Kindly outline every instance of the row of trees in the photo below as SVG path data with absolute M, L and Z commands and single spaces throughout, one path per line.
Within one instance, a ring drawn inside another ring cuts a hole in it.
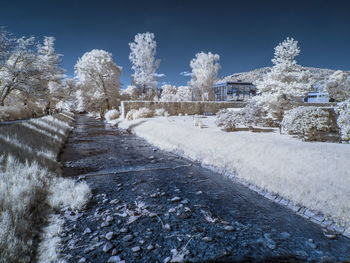
M 219 68 L 219 56 L 216 54 L 200 52 L 189 62 L 192 70 L 189 86 L 176 87 L 168 85 L 162 86 L 163 93 L 162 97 L 158 88 L 157 70 L 161 61 L 155 58 L 157 44 L 153 33 L 148 33 L 137 34 L 133 42 L 129 44 L 131 51 L 129 57 L 134 72 L 132 76 L 132 85 L 125 90 L 121 90 L 120 77 L 123 68 L 114 62 L 112 54 L 106 51 L 95 49 L 84 54 L 77 62 L 74 68 L 75 79 L 65 78 L 65 71 L 61 66 L 61 55 L 56 52 L 54 47 L 55 37 L 45 37 L 42 45 L 33 37 L 25 37 L 17 38 L 2 28 L 0 36 L 0 105 L 4 106 L 6 101 L 11 94 L 21 98 L 25 104 L 30 100 L 49 108 L 77 109 L 81 111 L 98 110 L 104 111 L 118 105 L 120 99 L 169 100 L 173 101 L 180 100 L 214 100 L 214 95 L 211 88 L 216 80 Z
M 78 61 L 75 67 L 75 74 L 78 81 L 77 88 L 78 110 L 91 110 L 97 107 L 101 110 L 101 114 L 106 110 L 118 104 L 118 100 L 123 99 L 132 99 L 174 101 L 209 100 L 214 100 L 215 98 L 211 87 L 217 79 L 218 71 L 220 67 L 218 54 L 199 52 L 190 63 L 192 71 L 189 86 L 182 86 L 178 87 L 167 85 L 162 85 L 162 96 L 158 90 L 157 71 L 161 61 L 155 58 L 157 45 L 154 34 L 149 32 L 137 34 L 133 42 L 129 44 L 131 51 L 129 57 L 134 72 L 132 75 L 132 85 L 125 90 L 120 90 L 120 76 L 122 72 L 122 68 L 113 62 L 112 54 L 102 50 L 93 50 L 84 54 Z
M 171 101 L 200 100 L 208 101 L 215 99 L 212 88 L 217 78 L 220 67 L 219 61 L 220 57 L 216 54 L 200 52 L 190 61 L 191 78 L 187 86 L 176 87 L 169 85 L 162 86 L 162 96 L 158 90 L 157 71 L 161 61 L 155 58 L 157 45 L 154 34 L 148 33 L 137 34 L 133 42 L 129 44 L 131 51 L 129 57 L 134 71 L 132 85 L 125 90 L 121 90 L 120 77 L 123 69 L 114 62 L 112 54 L 106 51 L 95 49 L 84 54 L 77 62 L 75 66 L 75 80 L 65 78 L 64 71 L 61 67 L 61 55 L 54 50 L 54 37 L 45 37 L 42 44 L 38 43 L 34 37 L 27 38 L 23 37 L 17 38 L 2 28 L 0 38 L 0 105 L 4 105 L 5 100 L 12 93 L 20 93 L 25 103 L 29 99 L 40 99 L 45 102 L 47 107 L 74 108 L 83 111 L 95 111 L 100 109 L 101 113 L 118 105 L 121 99 L 137 99 Z M 295 59 L 300 53 L 297 40 L 288 38 L 275 48 L 275 54 L 272 60 L 274 65 L 261 81 L 255 83 L 260 94 L 256 97 L 251 105 L 261 105 L 260 112 L 266 112 L 270 119 L 281 121 L 285 111 L 291 109 L 315 85 L 309 71 L 297 64 Z M 350 94 L 350 85 L 348 75 L 341 71 L 337 71 L 331 77 L 326 87 L 332 97 L 340 101 L 347 99 Z

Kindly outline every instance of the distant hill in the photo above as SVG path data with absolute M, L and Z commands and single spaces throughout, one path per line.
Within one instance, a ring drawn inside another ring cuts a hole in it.
M 264 74 L 265 74 L 271 70 L 271 67 L 262 67 L 264 68 L 259 68 L 248 72 L 236 73 L 225 77 L 220 80 L 220 82 L 227 81 L 239 81 L 254 82 L 262 79 Z M 334 73 L 336 70 L 318 68 L 310 67 L 305 67 L 303 68 L 309 70 L 311 74 L 313 79 L 320 84 L 322 84 L 328 79 L 330 75 Z M 349 73 L 350 75 L 350 71 L 346 71 Z

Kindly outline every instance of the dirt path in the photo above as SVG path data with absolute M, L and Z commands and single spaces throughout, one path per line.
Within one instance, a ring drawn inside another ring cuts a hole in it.
M 330 260 L 332 262 L 350 259 L 350 240 L 342 236 L 327 238 L 319 226 L 264 198 L 243 186 L 187 160 L 170 153 L 161 151 L 139 138 L 124 131 L 107 127 L 101 122 L 82 115 L 78 117 L 76 128 L 71 135 L 62 157 L 65 176 L 70 176 L 86 180 L 93 192 L 92 200 L 86 210 L 79 214 L 63 209 L 66 220 L 65 229 L 62 235 L 62 251 L 68 262 L 136 262 L 180 262 L 184 259 L 191 262 L 296 262 Z

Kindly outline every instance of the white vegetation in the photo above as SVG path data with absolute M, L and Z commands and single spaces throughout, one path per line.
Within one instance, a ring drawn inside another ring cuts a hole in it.
M 255 100 L 251 100 L 244 108 L 240 109 L 224 109 L 219 111 L 216 115 L 216 124 L 221 127 L 226 131 L 235 131 L 240 128 L 251 128 L 255 126 L 270 126 L 269 120 L 266 117 L 267 113 L 264 110 L 260 103 Z
M 55 37 L 45 37 L 43 45 L 38 44 L 37 66 L 41 73 L 40 76 L 40 86 L 49 88 L 46 93 L 49 99 L 49 107 L 53 109 L 58 100 L 59 101 L 67 97 L 66 93 L 64 91 L 62 80 L 64 77 L 64 70 L 59 66 L 62 62 L 60 58 L 62 55 L 55 52 L 54 45 Z
M 153 111 L 145 107 L 144 107 L 137 110 L 133 109 L 129 111 L 126 115 L 126 120 L 134 120 L 142 118 L 148 118 L 153 117 Z
M 133 80 L 133 84 L 137 86 L 141 93 L 146 93 L 147 89 L 157 89 L 157 76 L 156 71 L 160 64 L 160 60 L 155 60 L 156 50 L 157 44 L 156 43 L 154 34 L 149 32 L 145 33 L 140 33 L 135 36 L 134 42 L 130 43 L 129 44 L 131 52 L 130 51 L 129 59 L 132 64 L 132 69 L 134 70 L 134 74 L 132 74 Z
M 350 98 L 345 101 L 341 103 L 338 104 L 338 107 L 336 107 L 336 111 L 339 115 L 337 119 L 337 124 L 340 130 L 342 142 L 349 143 L 350 141 Z
M 290 134 L 295 134 L 301 136 L 304 140 L 309 141 L 318 140 L 322 140 L 321 134 L 330 132 L 331 129 L 330 124 L 330 115 L 329 111 L 316 107 L 306 106 L 300 106 L 302 107 L 297 107 L 290 110 L 285 113 L 283 120 L 281 124 L 283 130 Z
M 114 109 L 107 111 L 104 116 L 105 120 L 108 122 L 118 119 L 120 116 L 120 112 L 118 110 Z
M 27 97 L 36 93 L 38 88 L 40 71 L 37 67 L 37 57 L 35 47 L 36 45 L 34 37 L 26 38 L 24 37 L 16 39 L 9 35 L 6 31 L 2 30 L 0 37 L 0 42 L 8 48 L 1 50 L 0 59 L 0 106 L 4 106 L 5 99 L 14 91 L 17 90 L 23 93 Z
M 256 85 L 260 94 L 261 95 L 254 98 L 264 104 L 265 108 L 269 115 L 273 120 L 282 121 L 284 111 L 290 109 L 302 101 L 301 100 L 311 88 L 313 83 L 310 79 L 310 73 L 297 64 L 295 57 L 299 55 L 300 49 L 298 46 L 298 42 L 292 38 L 287 38 L 287 39 L 275 47 L 274 57 L 272 61 L 274 65 L 269 72 L 265 74 L 262 81 L 256 81 Z
M 60 59 L 61 55 L 56 53 L 54 47 L 54 37 L 45 37 L 43 45 L 37 44 L 34 37 L 24 38 L 26 37 L 17 38 L 8 33 L 6 30 L 2 29 L 0 33 L 0 106 L 4 106 L 5 102 L 10 95 L 14 94 L 22 100 L 22 103 L 27 104 L 29 100 L 41 100 L 49 103 L 51 94 L 48 89 L 48 83 L 53 82 L 60 83 L 64 76 L 64 70 L 60 67 L 61 61 Z M 15 94 L 15 90 L 20 93 Z
M 42 243 L 40 243 L 37 255 L 39 262 L 57 262 L 59 237 L 56 235 L 59 231 L 60 219 L 52 214 L 54 210 L 59 210 L 60 205 L 68 206 L 72 209 L 80 209 L 87 201 L 90 191 L 86 183 L 76 183 L 69 179 L 59 178 L 55 172 L 60 171 L 56 159 L 61 147 L 72 128 L 73 115 L 69 113 L 61 113 L 54 116 L 48 116 L 38 119 L 33 119 L 22 123 L 4 126 L 0 126 L 0 146 L 1 150 L 0 163 L 0 257 L 0 262 L 33 262 L 35 252 L 34 239 L 42 230 L 43 224 L 47 219 L 49 224 L 41 234 Z
M 75 66 L 75 72 L 78 83 L 78 88 L 82 91 L 77 91 L 77 101 L 78 109 L 81 111 L 99 110 L 103 116 L 104 111 L 110 109 L 118 104 L 120 84 L 120 76 L 122 72 L 122 68 L 116 65 L 112 58 L 112 54 L 103 50 L 94 49 L 93 51 L 87 52 L 80 58 L 78 60 Z
M 164 85 L 163 84 L 162 89 L 163 90 L 161 96 L 160 101 L 165 101 L 163 102 L 170 101 L 192 101 L 192 89 L 188 86 L 180 86 L 178 87 L 170 85 Z
M 345 100 L 349 98 L 350 96 L 350 74 L 340 70 L 338 70 L 333 73 L 329 78 L 328 82 L 326 84 L 326 89 L 329 94 L 330 98 L 334 99 L 336 101 L 340 102 Z
M 202 118 L 205 129 L 199 129 L 193 126 L 193 117 L 183 117 L 154 118 L 129 122 L 125 121 L 119 124 L 119 128 L 131 128 L 133 132 L 161 149 L 177 153 L 194 160 L 200 161 L 203 165 L 214 167 L 223 172 L 232 174 L 245 181 L 271 193 L 277 194 L 298 204 L 319 212 L 330 217 L 339 222 L 343 222 L 350 232 L 350 194 L 348 189 L 350 174 L 350 164 L 349 160 L 350 152 L 348 145 L 331 143 L 317 142 L 311 143 L 302 141 L 289 135 L 281 135 L 277 132 L 273 133 L 254 133 L 245 131 L 233 133 L 227 133 L 220 130 L 215 124 L 215 117 Z
M 169 113 L 163 108 L 159 108 L 161 109 L 156 109 L 154 112 L 154 116 L 165 116 L 165 117 L 169 116 Z
M 192 70 L 191 76 L 191 80 L 187 84 L 192 87 L 193 91 L 194 99 L 198 101 L 211 101 L 215 100 L 215 96 L 212 90 L 213 84 L 217 81 L 217 77 L 220 66 L 219 61 L 220 58 L 218 54 L 200 52 L 196 54 L 195 58 L 190 61 L 190 66 Z
M 133 85 L 130 85 L 126 88 L 128 89 L 121 89 L 120 92 L 121 98 L 124 100 L 134 100 L 138 99 L 139 96 L 138 92 L 137 87 Z

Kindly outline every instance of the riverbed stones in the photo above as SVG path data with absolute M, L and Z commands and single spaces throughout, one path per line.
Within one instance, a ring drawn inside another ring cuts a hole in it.
M 108 232 L 105 236 L 106 239 L 109 240 L 113 239 L 114 235 L 114 232 L 110 231 L 112 232 Z
M 123 241 L 128 242 L 132 240 L 133 240 L 134 236 L 133 238 L 133 235 L 125 235 L 127 236 L 123 237 Z
M 104 244 L 102 251 L 107 253 L 108 252 L 113 248 L 113 244 L 109 243 L 111 242 L 106 242 L 105 245 Z
M 141 251 L 141 247 L 140 246 L 136 246 L 132 248 L 132 252 L 137 253 L 135 252 L 140 252 Z
M 176 196 L 172 198 L 171 201 L 172 202 L 178 202 L 182 200 L 181 197 Z

